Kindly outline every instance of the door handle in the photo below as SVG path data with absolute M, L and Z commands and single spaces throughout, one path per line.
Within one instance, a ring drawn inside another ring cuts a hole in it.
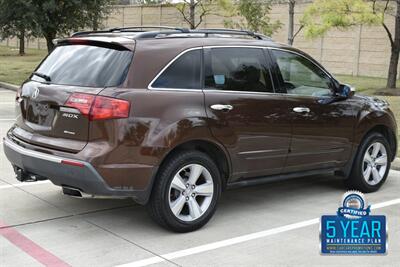
M 231 105 L 215 104 L 210 106 L 212 108 L 210 109 L 221 111 L 229 111 L 233 109 L 233 106 Z
M 306 107 L 294 107 L 293 110 L 294 112 L 301 113 L 309 113 L 310 111 L 310 109 Z

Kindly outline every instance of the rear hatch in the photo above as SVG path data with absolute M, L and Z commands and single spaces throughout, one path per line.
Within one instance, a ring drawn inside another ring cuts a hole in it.
M 83 149 L 88 140 L 91 117 L 90 113 L 98 94 L 105 88 L 119 86 L 125 79 L 134 53 L 124 46 L 113 43 L 109 44 L 104 42 L 83 40 L 69 40 L 58 46 L 53 51 L 41 64 L 31 76 L 29 80 L 23 84 L 17 96 L 19 117 L 17 117 L 16 126 L 13 130 L 13 135 L 29 143 L 54 149 L 71 152 L 77 152 Z

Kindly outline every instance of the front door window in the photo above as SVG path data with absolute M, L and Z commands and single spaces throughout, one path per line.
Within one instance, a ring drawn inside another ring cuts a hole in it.
M 331 96 L 333 87 L 330 78 L 318 67 L 313 63 L 304 57 L 294 53 L 278 50 L 271 50 L 273 56 L 274 56 L 280 71 L 283 81 L 284 86 L 288 94 L 308 96 L 314 96 L 318 97 L 323 96 Z

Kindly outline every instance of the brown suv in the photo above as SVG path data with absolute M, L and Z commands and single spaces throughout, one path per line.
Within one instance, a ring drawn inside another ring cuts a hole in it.
M 4 151 L 14 168 L 19 181 L 34 181 L 48 179 L 54 184 L 62 187 L 65 194 L 80 197 L 90 196 L 131 197 L 141 204 L 147 204 L 150 215 L 164 227 L 181 232 L 192 231 L 204 225 L 213 215 L 221 192 L 228 187 L 256 184 L 274 180 L 331 172 L 342 175 L 348 187 L 366 192 L 375 191 L 384 183 L 395 155 L 397 144 L 395 119 L 386 102 L 378 99 L 355 94 L 349 86 L 341 84 L 318 63 L 306 54 L 292 47 L 276 43 L 264 36 L 250 32 L 218 29 L 198 30 L 171 28 L 150 29 L 131 27 L 94 32 L 80 32 L 67 39 L 59 40 L 53 52 L 48 55 L 19 90 L 16 98 L 18 114 L 16 122 L 9 131 L 4 141 Z

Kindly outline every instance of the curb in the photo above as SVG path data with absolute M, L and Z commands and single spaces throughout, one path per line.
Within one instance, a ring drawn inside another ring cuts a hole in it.
M 17 91 L 19 87 L 20 86 L 18 86 L 11 84 L 3 82 L 0 82 L 0 87 L 2 87 L 2 88 L 14 91 Z
M 400 171 L 400 158 L 398 157 L 396 157 L 394 161 L 393 161 L 391 165 L 391 169 L 395 170 Z

